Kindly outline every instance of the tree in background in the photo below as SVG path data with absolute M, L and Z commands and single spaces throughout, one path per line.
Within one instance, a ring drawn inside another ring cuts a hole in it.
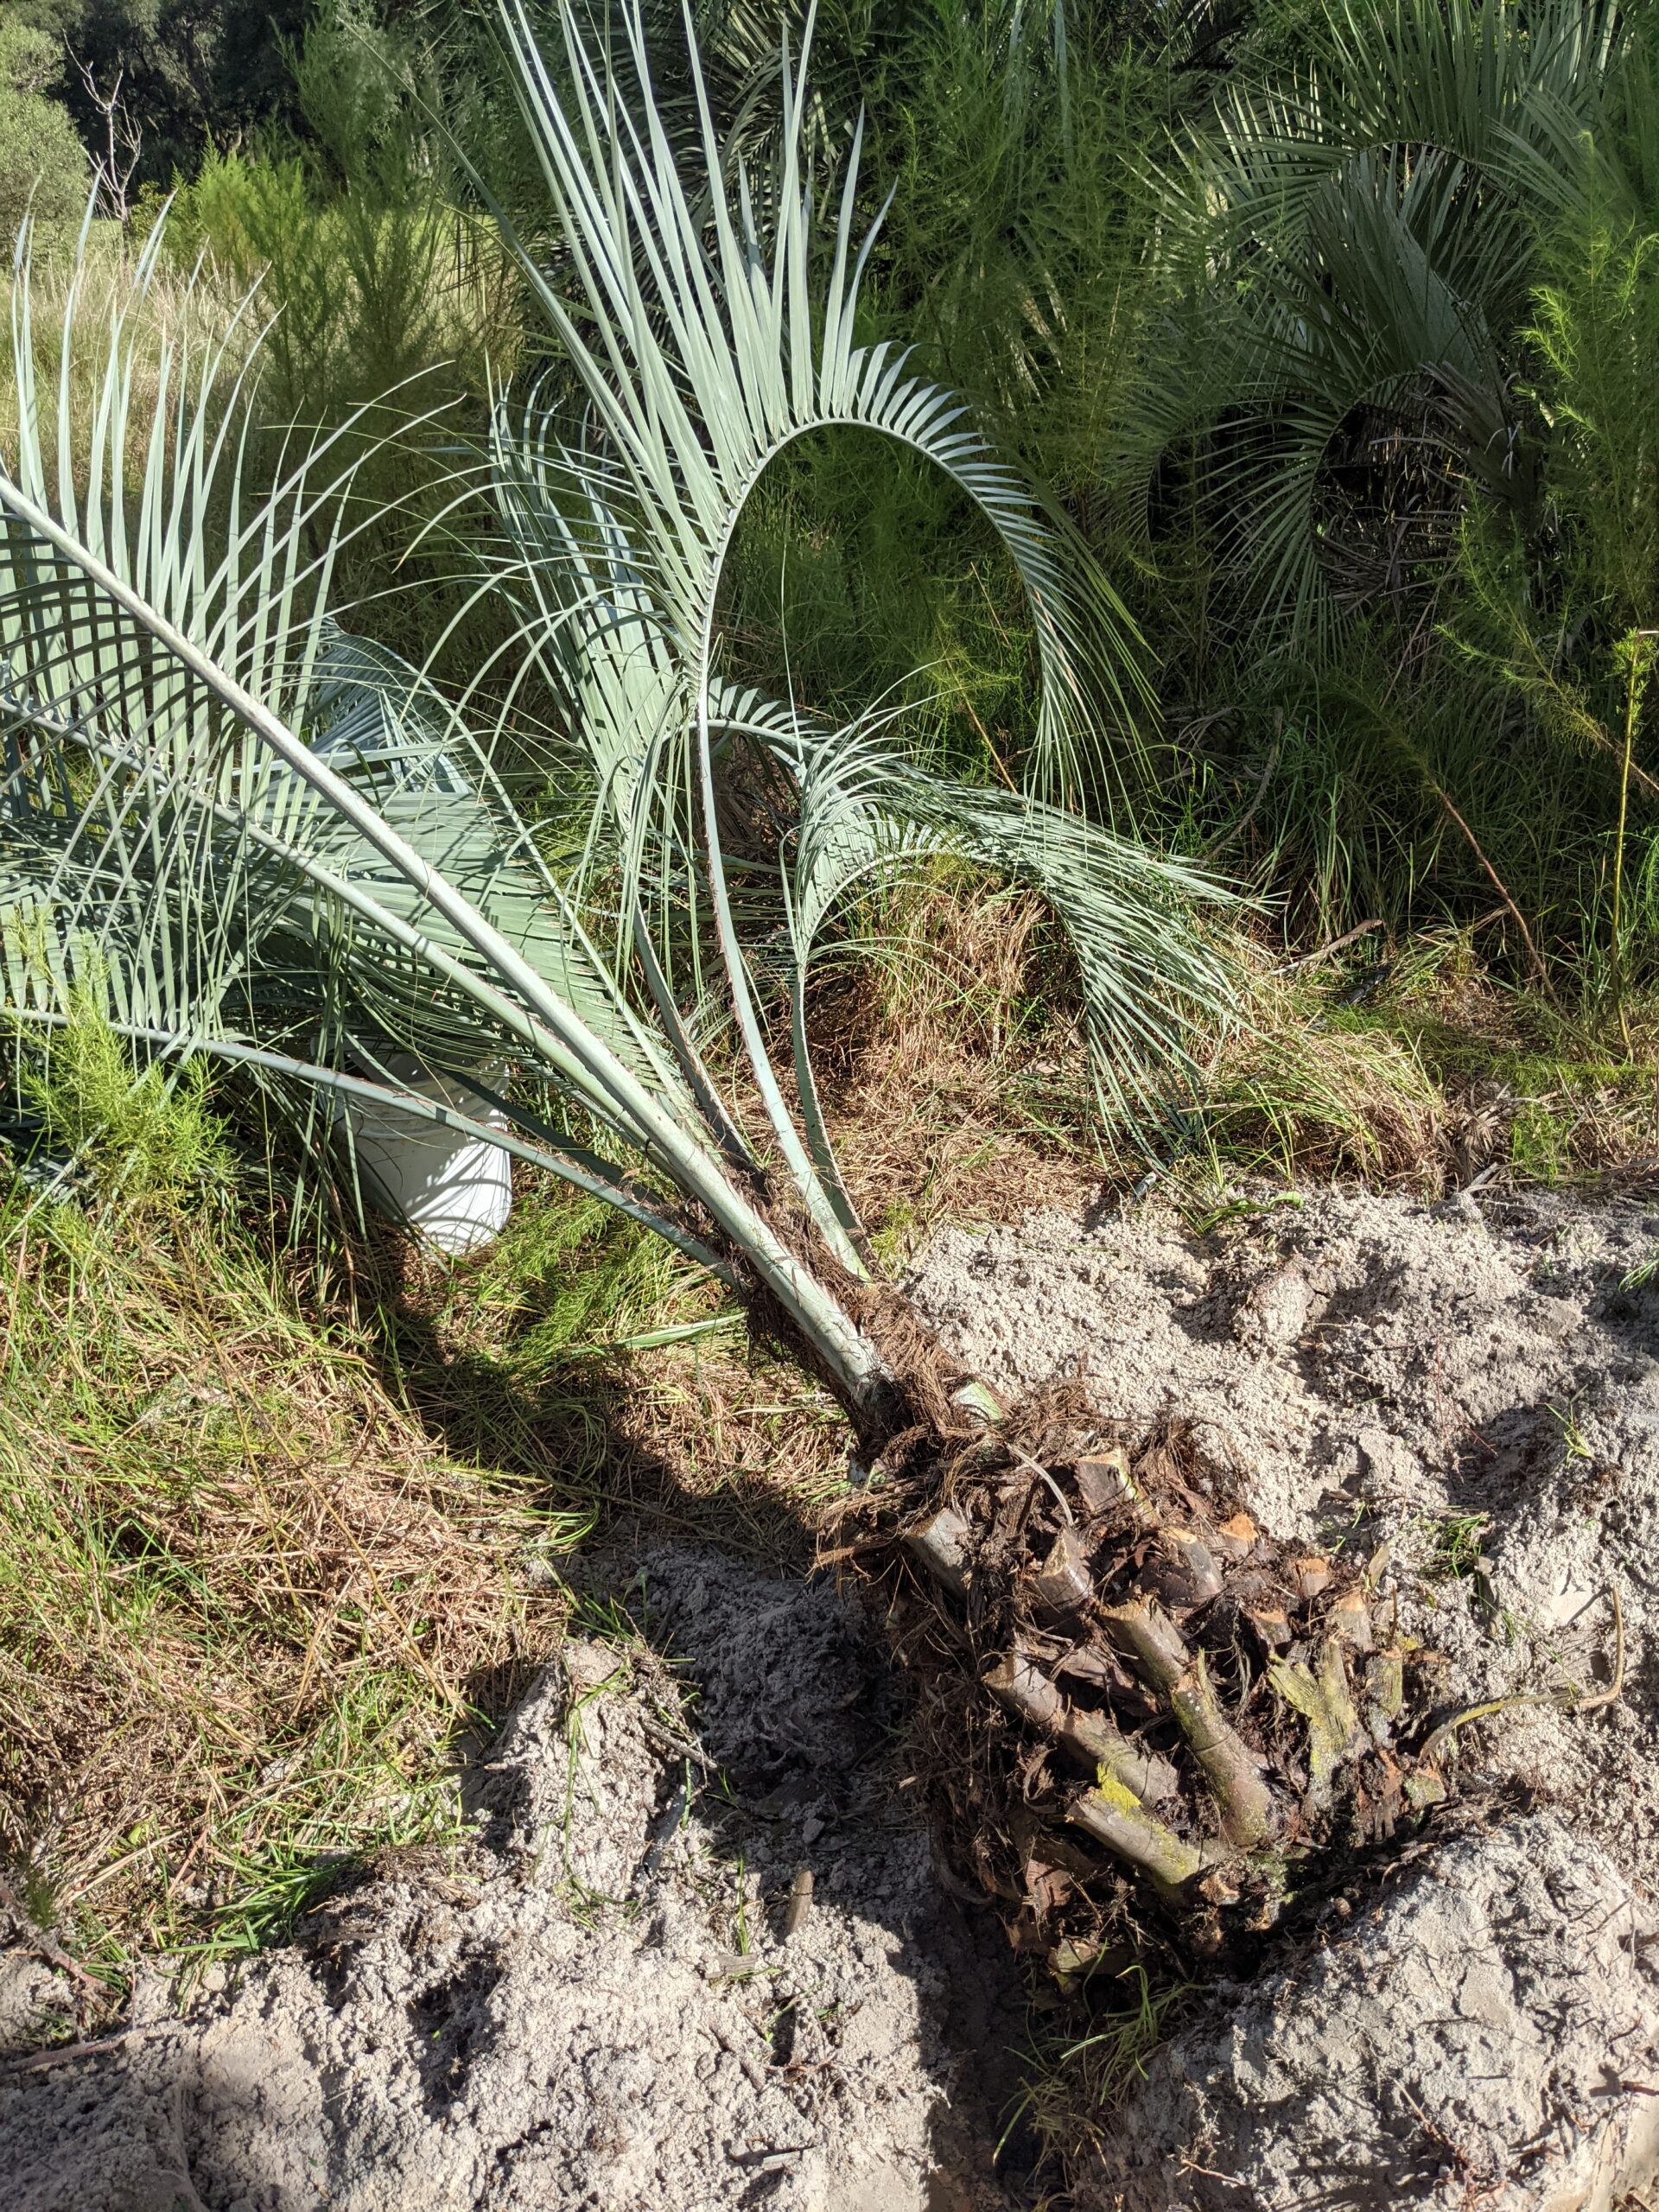
M 52 36 L 10 12 L 0 16 L 0 235 L 9 245 L 26 213 L 32 209 L 36 223 L 48 229 L 77 219 L 84 211 L 90 179 L 87 162 L 67 110 L 49 91 L 60 78 L 62 56 Z
M 302 36 L 311 8 L 308 0 L 0 0 L 0 26 L 35 34 L 55 64 L 45 77 L 88 147 L 101 153 L 107 125 L 95 94 L 78 72 L 83 67 L 105 93 L 118 76 L 130 111 L 142 122 L 144 145 L 135 182 L 168 185 L 175 171 L 193 175 L 206 145 L 233 146 L 265 123 L 291 121 L 296 112 L 293 82 L 284 48 Z M 10 133 L 0 130 L 0 145 L 10 150 Z

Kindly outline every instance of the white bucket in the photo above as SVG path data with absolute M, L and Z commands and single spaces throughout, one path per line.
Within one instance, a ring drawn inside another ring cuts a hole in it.
M 512 1208 L 512 1156 L 501 1148 L 445 1124 L 416 1117 L 377 1102 L 353 1099 L 345 1107 L 363 1193 L 382 1213 L 407 1224 L 422 1241 L 446 1255 L 461 1255 L 480 1249 L 500 1234 Z M 417 1063 L 393 1061 L 390 1070 L 411 1093 L 434 1103 L 451 1106 L 474 1122 L 505 1129 L 507 1118 L 459 1081 L 416 1072 Z M 478 1070 L 479 1080 L 499 1090 L 505 1071 L 492 1066 Z

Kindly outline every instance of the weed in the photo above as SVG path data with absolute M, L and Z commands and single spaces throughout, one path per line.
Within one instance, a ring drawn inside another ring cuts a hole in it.
M 1561 1404 L 1550 1403 L 1548 1410 L 1560 1433 L 1565 1464 L 1569 1465 L 1575 1461 L 1592 1462 L 1594 1455 L 1585 1433 L 1579 1415 L 1577 1397 L 1569 1397 Z
M 1039 2037 L 1028 2057 L 1027 2082 L 1007 2117 L 1002 2141 L 1005 2145 L 1022 2120 L 1028 2121 L 1043 2139 L 1076 2147 L 1079 2139 L 1097 2139 L 1109 2124 L 1113 2112 L 1144 2075 L 1147 2061 L 1169 2032 L 1196 1986 L 1179 1980 L 1156 1982 L 1138 1961 L 1117 1972 L 1104 1988 L 1093 1978 L 1084 1981 L 1082 2001 L 1088 2008 L 1089 2033 L 1079 2037 L 1068 2028 Z
M 1291 1192 L 1274 1192 L 1264 1199 L 1230 1197 L 1213 1205 L 1200 1207 L 1195 1211 L 1184 1211 L 1184 1217 L 1192 1235 L 1200 1237 L 1210 1236 L 1220 1228 L 1237 1222 L 1263 1219 L 1283 1209 L 1300 1210 L 1303 1202 L 1300 1195 Z
M 1516 1175 L 1526 1180 L 1551 1186 L 1560 1181 L 1570 1149 L 1571 1125 L 1541 1101 L 1530 1098 L 1520 1105 L 1510 1124 L 1510 1160 Z
M 1431 1581 L 1460 1580 L 1479 1586 L 1485 1579 L 1489 1564 L 1483 1551 L 1483 1540 L 1491 1526 L 1491 1516 L 1482 1512 L 1448 1516 L 1427 1524 L 1431 1542 L 1424 1573 Z
M 172 1072 L 157 1064 L 135 1074 L 127 1047 L 88 1002 L 83 1001 L 67 1026 L 47 1033 L 39 1044 L 34 1065 L 23 1066 L 19 1086 L 23 1103 L 39 1119 L 42 1141 L 48 1149 L 67 1148 L 73 1169 L 87 1171 L 102 1194 L 130 1203 L 183 1200 L 212 1189 L 222 1192 L 231 1179 L 232 1160 L 226 1129 L 208 1109 L 209 1070 L 200 1061 Z
M 566 1789 L 560 1833 L 560 1877 L 563 1895 L 582 1920 L 590 1921 L 599 1907 L 610 1901 L 589 1887 L 578 1874 L 572 1860 L 581 1758 L 586 1745 L 585 1715 L 588 1708 L 600 1699 L 626 1671 L 626 1661 L 620 1656 L 616 1667 L 603 1677 L 582 1688 L 567 1703 L 563 1721 L 567 1753 Z
M 736 1906 L 734 1922 L 734 1948 L 739 1957 L 747 1961 L 753 1950 L 753 1941 L 748 1921 L 749 1892 L 746 1855 L 741 1848 L 737 1853 L 735 1866 L 735 1887 Z
M 1449 1516 L 1421 1524 L 1429 1537 L 1429 1548 L 1421 1573 L 1427 1585 L 1461 1585 L 1479 1618 L 1501 1632 L 1505 1644 L 1511 1646 L 1536 1632 L 1509 1605 L 1501 1601 L 1492 1577 L 1492 1563 L 1484 1549 L 1484 1541 L 1493 1523 L 1490 1515 L 1472 1513 Z

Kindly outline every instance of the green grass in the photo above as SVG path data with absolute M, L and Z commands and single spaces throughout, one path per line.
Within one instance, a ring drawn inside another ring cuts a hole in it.
M 635 1390 L 630 1362 L 658 1344 L 690 1364 L 736 1342 L 742 1323 L 715 1287 L 661 1243 L 614 1211 L 547 1178 L 521 1173 L 507 1229 L 486 1253 L 463 1268 L 420 1261 L 403 1248 L 373 1289 L 370 1319 L 387 1382 L 462 1459 L 511 1467 L 526 1479 L 595 1494 L 613 1485 L 616 1465 L 639 1440 L 628 1403 Z
M 429 1261 L 386 1230 L 306 1253 L 281 1242 L 280 1172 L 217 1117 L 204 1084 L 135 1072 L 108 1030 L 83 1019 L 27 1071 L 20 1096 L 41 1137 L 26 1176 L 0 1165 L 0 1863 L 39 1921 L 117 1991 L 141 1955 L 163 1950 L 200 1967 L 265 1943 L 347 1868 L 379 1852 L 454 1835 L 460 1766 L 560 1637 L 574 1604 L 561 1575 L 601 1510 L 648 1510 L 773 1553 L 805 1547 L 793 1492 L 829 1495 L 843 1448 L 840 1415 L 792 1369 L 747 1356 L 725 1301 L 653 1238 L 548 1179 L 522 1176 L 510 1228 L 487 1253 L 463 1266 Z
M 1431 1548 L 1424 1572 L 1429 1580 L 1460 1580 L 1482 1584 L 1488 1574 L 1483 1541 L 1491 1526 L 1491 1516 L 1481 1512 L 1448 1516 L 1431 1525 Z
M 1516 1185 L 1582 1185 L 1638 1166 L 1659 1147 L 1659 1033 L 1646 1000 L 1631 1001 L 1632 1048 L 1623 1049 L 1610 1016 L 1575 1018 L 1535 993 L 1511 986 L 1478 965 L 1465 933 L 1440 930 L 1395 943 L 1376 936 L 1342 961 L 1301 968 L 1261 961 L 1246 970 L 1247 995 L 1241 1027 L 1207 1049 L 1201 1094 L 1171 1163 L 1202 1192 L 1224 1192 L 1236 1175 L 1278 1180 L 1339 1174 L 1414 1185 L 1432 1195 L 1487 1170 Z
M 564 1605 L 524 1569 L 565 1555 L 591 1518 L 581 1493 L 444 1450 L 385 1384 L 371 1338 L 300 1300 L 305 1270 L 237 1217 L 247 1193 L 215 1176 L 228 1155 L 199 1095 L 130 1089 L 99 1142 L 91 1110 L 111 1071 L 91 1049 L 71 1058 L 84 1087 L 81 1165 L 94 1186 L 84 1199 L 48 1203 L 16 1180 L 0 1197 L 0 1853 L 80 1957 L 119 1981 L 137 1953 L 161 1948 L 207 1956 L 263 1942 L 342 1859 L 448 1832 L 454 1821 L 455 1739 L 487 1721 L 557 1636 Z M 61 1133 L 67 1086 L 61 1058 L 50 1115 Z
M 1096 2139 L 1109 2128 L 1113 2112 L 1144 2075 L 1148 2061 L 1176 2023 L 1195 1985 L 1167 1978 L 1156 1979 L 1138 1961 L 1113 1971 L 1096 1971 L 1083 1977 L 1075 2005 L 1060 2015 L 1058 2026 L 1038 2029 L 1028 2056 L 1026 2086 L 1011 2108 L 1005 2125 L 1004 2142 L 1024 2120 L 1043 2139 L 1074 2149 L 1080 2140 Z

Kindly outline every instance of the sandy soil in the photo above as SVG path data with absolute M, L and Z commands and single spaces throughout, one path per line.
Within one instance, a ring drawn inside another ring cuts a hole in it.
M 1659 1777 L 1652 1756 L 1659 1693 L 1659 1289 L 1624 1286 L 1659 1239 L 1659 1200 L 1591 1205 L 1548 1193 L 1427 1205 L 1402 1195 L 1322 1190 L 1230 1217 L 1203 1236 L 1157 1206 L 1093 1220 L 1053 1212 L 982 1235 L 948 1230 L 925 1253 L 908 1287 L 967 1362 L 1005 1389 L 1079 1373 L 1105 1414 L 1141 1425 L 1170 1412 L 1192 1420 L 1204 1448 L 1233 1472 L 1260 1520 L 1281 1534 L 1370 1557 L 1386 1542 L 1394 1560 L 1389 1580 L 1408 1629 L 1443 1656 L 1447 1704 L 1607 1681 L 1617 1642 L 1609 1588 L 1618 1586 L 1628 1646 L 1623 1698 L 1600 1712 L 1571 1719 L 1548 1706 L 1525 1706 L 1466 1738 L 1470 1760 L 1535 1786 L 1646 1890 L 1659 1895 Z
M 639 1645 L 578 1644 L 543 1678 L 467 1783 L 474 1836 L 461 1852 L 373 1873 L 181 2019 L 161 1977 L 136 2001 L 131 2035 L 103 2052 L 0 2072 L 0 2197 L 17 2212 L 639 2212 L 768 2205 L 790 2212 L 994 2212 L 1021 2200 L 990 2155 L 1025 2029 L 1022 1993 L 995 1923 L 947 1897 L 909 1810 L 892 1682 L 864 1625 L 828 1588 L 779 1582 L 707 1553 L 658 1551 L 622 1594 L 646 1633 Z M 1659 1672 L 1659 1292 L 1624 1285 L 1659 1236 L 1659 1205 L 1532 1196 L 1427 1206 L 1402 1197 L 1321 1191 L 1233 1214 L 1203 1235 L 1154 1205 L 1090 1219 L 1050 1212 L 1014 1229 L 941 1235 L 912 1273 L 911 1291 L 968 1360 L 1004 1388 L 1082 1372 L 1106 1415 L 1141 1424 L 1171 1411 L 1192 1419 L 1270 1526 L 1330 1547 L 1392 1548 L 1389 1578 L 1407 1625 L 1442 1653 L 1447 1702 L 1607 1682 L 1615 1656 L 1611 1587 L 1621 1594 L 1626 1649 L 1622 1698 L 1578 1718 L 1533 1703 L 1465 1732 L 1467 1771 L 1525 1783 L 1539 1827 L 1469 1866 L 1469 1943 L 1504 1964 L 1505 1858 L 1536 1892 L 1528 1944 L 1573 1957 L 1549 1915 L 1573 1884 L 1549 1869 L 1581 1839 L 1586 1866 L 1572 1878 L 1633 1931 L 1598 1969 L 1649 2002 L 1636 1944 L 1659 1872 L 1659 1793 L 1651 1758 Z M 1236 2088 L 1195 2090 L 1214 2140 L 1256 2137 L 1236 2032 L 1211 2020 L 1182 2047 Z M 15 2050 L 41 2038 L 60 1979 L 21 1948 L 0 1964 L 0 2030 Z M 1539 2099 L 1556 2095 L 1548 2024 L 1584 2007 L 1554 1986 L 1534 2004 Z M 785 1936 L 789 1892 L 804 1870 L 814 1880 L 804 1923 Z M 1327 1974 L 1333 2020 L 1352 2024 L 1340 1958 Z M 1402 1890 L 1402 1927 L 1433 1918 Z
M 464 1851 L 400 1861 L 309 1915 L 296 1938 L 177 2020 L 160 1985 L 137 2010 L 146 2031 L 87 2058 L 0 2074 L 0 2202 L 19 2212 L 454 2212 L 553 2207 L 601 2212 L 697 2212 L 764 2204 L 784 2212 L 997 2212 L 1014 2200 L 991 2175 L 995 2116 L 1011 2089 L 1024 1998 L 999 1926 L 945 1896 L 905 1795 L 887 1669 L 864 1623 L 826 1586 L 780 1582 L 713 1554 L 665 1550 L 649 1554 L 626 1594 L 652 1641 L 575 1644 L 542 1677 L 468 1782 L 475 1839 Z M 811 1904 L 787 1934 L 790 1895 L 810 1872 Z M 40 1963 L 18 1957 L 11 1979 L 40 1996 Z
M 1187 1418 L 1268 1526 L 1376 1561 L 1405 1630 L 1437 1654 L 1446 1711 L 1492 1698 L 1525 1700 L 1459 1736 L 1471 1830 L 1446 1839 L 1247 1990 L 1219 1988 L 1188 2007 L 1079 2176 L 1077 2212 L 1376 2212 L 1407 2204 L 1491 2212 L 1611 2212 L 1659 2161 L 1659 1796 L 1654 1759 L 1659 1669 L 1659 1293 L 1630 1281 L 1659 1238 L 1659 1205 L 1631 1200 L 1595 1206 L 1548 1194 L 1424 1205 L 1402 1196 L 1321 1191 L 1234 1213 L 1203 1234 L 1158 1207 L 1092 1220 L 1050 1212 L 1009 1230 L 939 1237 L 912 1275 L 912 1293 L 970 1363 L 1006 1389 L 1077 1373 L 1105 1414 L 1139 1427 L 1166 1414 Z M 1623 1620 L 1622 1695 L 1573 1714 L 1541 1694 L 1611 1687 Z

